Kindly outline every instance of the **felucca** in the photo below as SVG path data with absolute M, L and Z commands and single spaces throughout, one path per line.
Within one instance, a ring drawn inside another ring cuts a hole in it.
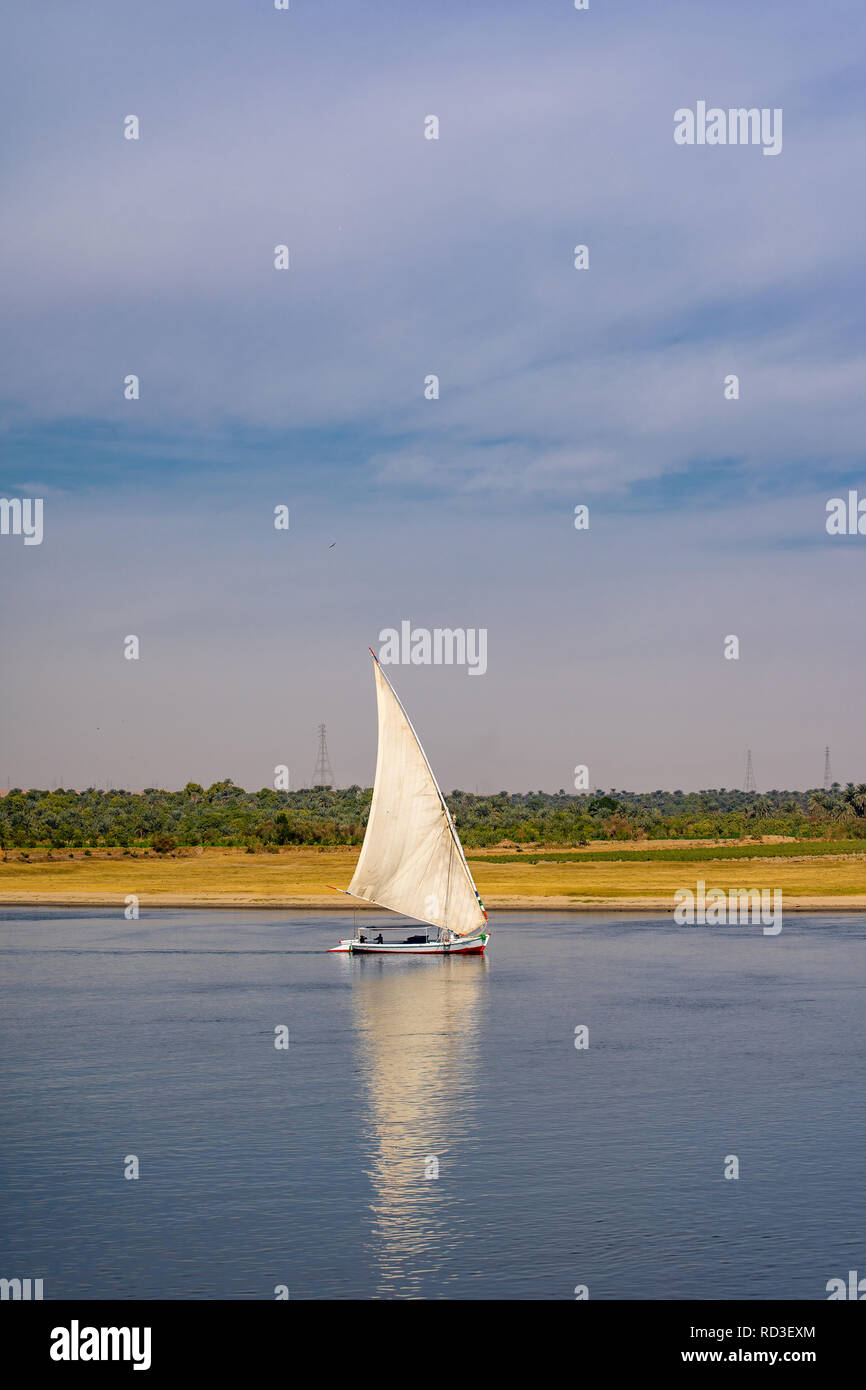
M 470 871 L 452 817 L 416 733 L 394 689 L 372 650 L 378 707 L 378 754 L 372 802 L 360 857 L 348 889 L 338 891 L 424 923 L 425 931 L 400 940 L 386 941 L 381 934 L 359 927 L 351 939 L 344 939 L 330 951 L 364 954 L 425 955 L 483 954 L 490 938 L 486 913 Z

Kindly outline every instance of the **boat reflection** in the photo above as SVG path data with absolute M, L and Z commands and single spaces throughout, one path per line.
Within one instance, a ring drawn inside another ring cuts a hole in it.
M 353 1002 L 357 1026 L 358 1063 L 368 1098 L 366 1148 L 369 1155 L 368 1177 L 372 1188 L 373 1247 L 371 1265 L 376 1274 L 378 1296 L 420 1296 L 433 1274 L 446 1297 L 451 1252 L 466 1242 L 459 1218 L 460 1191 L 466 1188 L 467 1165 L 475 1162 L 476 1114 L 476 1078 L 480 1052 L 479 1027 L 489 968 L 485 957 L 385 959 L 372 955 L 351 960 Z

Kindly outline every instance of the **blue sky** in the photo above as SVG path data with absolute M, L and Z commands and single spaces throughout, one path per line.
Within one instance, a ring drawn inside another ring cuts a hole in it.
M 863 239 L 866 96 L 860 78 L 866 16 L 858 4 L 627 4 L 395 4 L 171 4 L 43 5 L 17 14 L 0 99 L 8 139 L 3 159 L 2 495 L 45 497 L 45 541 L 37 548 L 0 536 L 3 654 L 0 784 L 180 785 L 225 776 L 260 787 L 286 762 L 297 786 L 313 772 L 316 723 L 326 720 L 337 780 L 370 783 L 376 750 L 368 648 L 387 625 L 487 627 L 490 669 L 482 680 L 450 668 L 401 668 L 391 672 L 446 787 L 567 788 L 575 763 L 588 763 L 593 784 L 633 787 L 739 785 L 750 745 L 760 786 L 819 783 L 827 742 L 840 778 L 864 779 L 863 537 L 827 537 L 825 501 L 866 482 L 866 354 Z M 783 108 L 783 152 L 674 145 L 673 111 L 697 104 Z M 277 502 L 291 506 L 291 531 L 274 533 L 271 516 Z M 125 634 L 141 636 L 141 661 L 122 660 Z M 741 635 L 740 662 L 723 661 L 725 634 Z M 574 532 L 573 507 L 590 504 L 590 531 Z M 275 244 L 290 245 L 291 271 L 273 270 Z M 573 270 L 572 247 L 590 246 L 590 270 Z M 140 375 L 141 400 L 124 401 L 123 378 Z M 141 140 L 123 140 L 123 118 L 139 115 Z M 739 374 L 740 400 L 723 399 L 723 379 Z M 440 140 L 423 139 L 427 114 L 440 116 Z M 440 400 L 423 399 L 427 374 L 440 376 Z

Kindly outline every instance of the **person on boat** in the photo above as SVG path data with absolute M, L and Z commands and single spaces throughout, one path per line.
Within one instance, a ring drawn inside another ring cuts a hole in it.
M 376 939 L 376 944 L 384 944 L 383 941 L 383 937 L 381 933 L 380 931 L 380 933 Z
M 358 938 L 360 943 L 366 943 L 366 937 L 363 932 L 359 932 L 359 938 Z

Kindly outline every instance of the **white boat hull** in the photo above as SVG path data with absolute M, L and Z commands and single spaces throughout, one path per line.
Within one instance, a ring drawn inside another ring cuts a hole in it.
M 470 937 L 455 937 L 449 942 L 432 941 L 422 943 L 362 941 L 358 938 L 341 940 L 337 946 L 329 948 L 329 952 L 346 952 L 355 954 L 404 955 L 430 955 L 483 954 L 490 939 L 490 932 L 482 932 Z

